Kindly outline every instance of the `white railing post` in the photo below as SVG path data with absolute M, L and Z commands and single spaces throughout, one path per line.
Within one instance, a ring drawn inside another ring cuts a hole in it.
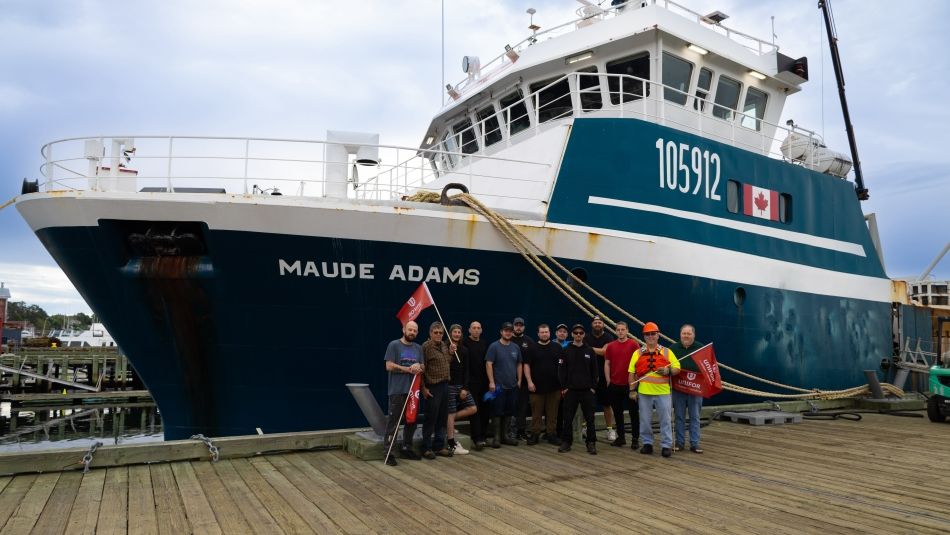
M 244 175 L 243 177 L 246 181 L 248 177 L 249 153 L 249 147 L 250 139 L 245 139 L 244 163 Z
M 49 189 L 49 185 L 52 181 L 53 177 L 52 156 L 52 152 L 54 143 L 47 144 L 46 163 L 46 167 L 44 171 L 44 175 L 46 176 L 46 184 L 44 184 L 44 189 Z M 98 190 L 98 183 L 97 188 Z
M 625 105 L 624 82 L 624 75 L 618 76 L 619 82 L 619 89 L 620 111 L 620 118 L 624 118 Z
M 173 193 L 172 176 L 172 169 L 173 147 L 173 137 L 169 137 L 168 155 L 167 170 L 167 189 L 169 193 Z
M 540 122 L 539 115 L 540 117 L 539 101 L 540 91 L 534 94 L 534 107 L 535 119 L 534 123 L 535 129 L 535 134 L 539 133 Z

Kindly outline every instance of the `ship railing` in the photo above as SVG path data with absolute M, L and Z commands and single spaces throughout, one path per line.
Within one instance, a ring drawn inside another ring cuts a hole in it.
M 582 6 L 577 9 L 577 17 L 566 22 L 528 36 L 514 45 L 507 45 L 504 51 L 479 67 L 478 76 L 469 76 L 454 84 L 450 84 L 451 90 L 461 95 L 474 86 L 483 86 L 491 80 L 496 78 L 513 64 L 524 50 L 537 43 L 567 34 L 598 21 L 621 15 L 627 9 L 634 9 L 644 2 L 644 0 L 630 0 L 621 4 L 608 6 Z M 705 16 L 671 0 L 646 0 L 650 4 L 665 8 L 671 12 L 700 24 L 726 37 L 760 56 L 775 52 L 780 48 L 775 44 L 711 21 Z M 448 93 L 443 98 L 443 106 L 447 107 L 455 101 Z
M 344 160 L 328 157 L 327 148 L 349 144 L 316 140 L 235 137 L 123 135 L 67 138 L 51 142 L 42 147 L 42 191 L 85 190 L 134 193 L 155 192 L 225 193 L 251 195 L 291 195 L 303 197 L 334 197 L 367 200 L 397 200 L 435 180 L 439 173 L 432 163 L 436 159 L 457 160 L 464 156 L 486 163 L 468 170 L 465 181 L 470 190 L 493 204 L 492 200 L 544 201 L 544 185 L 551 175 L 549 163 L 486 155 L 464 155 L 458 152 L 379 144 L 361 144 L 375 155 L 370 159 L 357 159 L 353 153 Z M 488 187 L 501 182 L 522 183 L 522 188 Z
M 556 79 L 521 99 L 491 115 L 447 137 L 431 147 L 447 155 L 433 157 L 433 164 L 439 175 L 465 170 L 470 157 L 495 154 L 568 119 L 605 117 L 618 118 L 636 118 L 692 133 L 733 146 L 790 162 L 782 153 L 781 144 L 792 132 L 811 145 L 823 145 L 823 140 L 815 132 L 793 125 L 780 125 L 764 119 L 767 101 L 758 113 L 746 113 L 698 95 L 632 75 L 574 72 Z M 793 162 L 807 166 L 815 163 L 806 159 Z M 813 158 L 817 151 L 808 151 L 807 158 Z

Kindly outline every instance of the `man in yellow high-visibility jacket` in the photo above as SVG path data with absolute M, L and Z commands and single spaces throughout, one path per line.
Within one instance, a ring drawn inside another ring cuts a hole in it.
M 659 345 L 659 328 L 654 322 L 644 324 L 643 333 L 645 345 L 633 353 L 628 370 L 631 389 L 631 397 L 638 397 L 640 424 L 640 439 L 642 446 L 639 453 L 646 454 L 653 454 L 653 439 L 652 424 L 654 406 L 657 412 L 660 423 L 661 452 L 663 457 L 670 457 L 672 453 L 673 437 L 671 419 L 672 403 L 670 377 L 680 373 L 680 364 L 674 353 L 667 348 Z

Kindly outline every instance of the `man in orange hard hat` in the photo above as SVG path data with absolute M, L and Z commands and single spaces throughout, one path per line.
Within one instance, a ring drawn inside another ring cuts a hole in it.
M 659 327 L 653 322 L 647 322 L 643 328 L 644 346 L 633 353 L 628 370 L 631 393 L 631 398 L 638 397 L 640 425 L 640 439 L 642 444 L 640 454 L 653 454 L 653 434 L 652 429 L 653 411 L 655 406 L 660 421 L 661 451 L 663 458 L 672 456 L 673 436 L 671 418 L 672 403 L 670 377 L 680 372 L 680 364 L 674 353 L 667 348 L 659 345 Z

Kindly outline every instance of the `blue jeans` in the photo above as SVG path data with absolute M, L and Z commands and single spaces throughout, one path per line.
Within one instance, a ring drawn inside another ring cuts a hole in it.
M 702 407 L 703 399 L 701 395 L 692 395 L 674 390 L 672 396 L 675 418 L 675 436 L 677 445 L 685 445 L 685 421 L 688 408 L 690 447 L 699 447 L 700 441 L 700 411 Z
M 673 442 L 671 418 L 671 398 L 670 394 L 656 395 L 639 394 L 638 399 L 640 423 L 639 427 L 641 444 L 646 445 L 653 445 L 653 433 L 652 429 L 653 411 L 655 406 L 659 418 L 660 426 L 661 448 L 672 448 Z

